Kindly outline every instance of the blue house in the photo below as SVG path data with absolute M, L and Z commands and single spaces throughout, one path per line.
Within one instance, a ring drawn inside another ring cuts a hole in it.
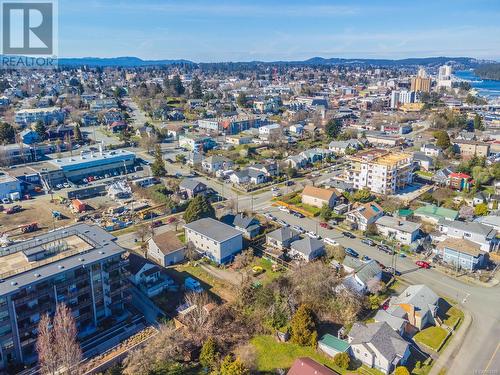
M 39 137 L 38 133 L 33 130 L 29 128 L 25 129 L 20 133 L 23 143 L 29 145 L 39 142 Z
M 438 252 L 442 257 L 443 261 L 456 268 L 472 271 L 477 269 L 484 268 L 487 262 L 487 253 L 481 250 L 481 246 L 480 245 L 466 239 L 448 237 L 437 245 Z

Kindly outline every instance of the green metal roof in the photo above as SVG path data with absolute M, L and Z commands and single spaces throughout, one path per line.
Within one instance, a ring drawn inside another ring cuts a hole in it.
M 426 205 L 421 207 L 420 207 L 415 210 L 415 214 L 419 214 L 432 217 L 438 218 L 446 218 L 450 220 L 455 220 L 458 216 L 458 211 L 441 207 L 437 207 L 436 205 Z
M 401 217 L 405 217 L 412 216 L 414 212 L 410 209 L 401 209 L 398 211 L 398 215 Z
M 346 341 L 339 339 L 336 337 L 330 334 L 325 334 L 319 341 L 321 344 L 334 349 L 339 352 L 346 352 L 350 346 Z

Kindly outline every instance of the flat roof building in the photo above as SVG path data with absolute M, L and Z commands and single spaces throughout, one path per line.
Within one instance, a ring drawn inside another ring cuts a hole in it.
M 58 303 L 64 303 L 71 308 L 80 336 L 84 337 L 94 332 L 110 316 L 118 317 L 123 315 L 126 298 L 126 287 L 123 269 L 126 264 L 121 255 L 126 251 L 114 242 L 116 238 L 99 227 L 85 224 L 77 224 L 40 235 L 28 240 L 0 249 L 0 317 L 0 362 L 0 368 L 4 369 L 10 363 L 29 364 L 35 363 L 37 359 L 36 349 L 37 329 L 41 316 L 54 313 Z

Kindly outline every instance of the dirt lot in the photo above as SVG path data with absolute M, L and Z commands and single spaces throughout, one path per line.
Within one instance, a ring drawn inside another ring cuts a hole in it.
M 0 231 L 3 232 L 7 230 L 15 228 L 20 225 L 37 222 L 41 232 L 53 229 L 55 223 L 55 227 L 65 226 L 74 223 L 74 215 L 69 208 L 64 205 L 56 203 L 51 203 L 50 199 L 50 195 L 38 196 L 34 199 L 22 201 L 18 203 L 22 208 L 23 211 L 9 215 L 4 212 L 0 212 Z M 61 212 L 63 214 L 64 218 L 60 220 L 53 220 L 52 215 L 52 210 Z M 18 239 L 22 238 L 16 230 L 8 237 Z M 13 205 L 9 205 L 4 205 L 5 209 Z M 31 233 L 23 236 L 31 237 Z

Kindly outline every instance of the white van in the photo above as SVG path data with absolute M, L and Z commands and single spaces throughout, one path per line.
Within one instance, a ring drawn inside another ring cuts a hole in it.
M 335 246 L 339 245 L 339 243 L 333 239 L 329 238 L 324 238 L 323 240 L 325 244 L 332 245 L 330 246 Z

